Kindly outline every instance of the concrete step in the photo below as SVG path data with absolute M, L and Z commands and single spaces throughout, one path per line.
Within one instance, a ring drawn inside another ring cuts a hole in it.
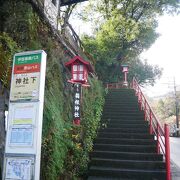
M 91 176 L 95 176 L 115 178 L 134 178 L 140 180 L 156 180 L 154 179 L 161 180 L 165 180 L 166 176 L 166 174 L 164 170 L 149 170 L 131 169 L 117 168 L 101 167 L 95 166 L 91 166 L 90 168 L 90 172 Z
M 123 138 L 125 139 L 119 138 L 101 138 L 99 137 L 95 139 L 94 143 L 106 144 L 110 144 L 114 145 L 112 144 L 127 145 L 156 145 L 156 141 L 151 139 L 133 139 Z
M 133 160 L 150 161 L 163 161 L 163 156 L 161 154 L 153 153 L 143 153 L 125 152 L 109 151 L 98 151 L 94 150 L 96 151 L 91 152 L 90 156 L 92 157 L 90 158 L 103 158 L 105 157 L 107 159 L 111 159 L 128 160 Z
M 138 102 L 134 102 L 128 103 L 129 102 L 124 103 L 120 102 L 121 103 L 113 102 L 106 102 L 105 108 L 106 107 L 110 107 L 108 106 L 113 107 L 118 107 L 116 106 L 121 107 L 128 107 L 126 108 L 131 107 L 133 106 L 134 108 L 134 106 L 137 107 L 139 106 Z
M 112 178 L 112 177 L 97 177 L 97 176 L 89 176 L 87 180 L 133 180 L 134 179 L 120 178 L 119 176 L 118 178 Z M 135 179 L 134 180 L 135 180 Z
M 113 152 L 111 151 L 120 152 L 126 152 L 143 153 L 155 153 L 156 151 L 156 145 L 126 145 L 122 144 L 124 145 L 114 144 L 109 144 L 95 143 L 93 147 L 94 150 L 97 151 L 109 151 Z
M 110 112 L 115 113 L 127 113 L 125 114 L 134 113 L 140 113 L 144 114 L 144 111 L 141 111 L 139 108 L 135 109 L 129 109 L 123 110 L 125 109 L 121 109 L 117 108 L 119 109 L 114 109 L 113 111 L 113 108 L 111 112 L 107 111 L 110 109 L 104 109 L 103 113 L 112 113 Z
M 103 115 L 109 115 L 116 116 L 114 115 L 119 116 L 123 115 L 127 116 L 125 115 L 130 116 L 137 116 L 135 115 L 140 116 L 138 115 L 144 116 L 144 112 L 142 111 L 127 111 L 129 112 L 125 111 L 123 111 L 117 110 L 119 111 L 115 111 L 111 112 L 113 111 L 104 110 L 103 113 Z
M 113 111 L 120 112 L 124 111 L 124 112 L 128 110 L 140 110 L 139 106 L 129 105 L 130 106 L 126 106 L 120 105 L 122 106 L 118 105 L 105 105 L 104 107 L 104 111 Z
M 136 127 L 138 128 L 108 128 L 100 129 L 99 132 L 101 132 L 108 133 L 106 132 L 113 133 L 145 133 L 149 132 L 149 129 L 147 128 L 140 128 Z
M 143 120 L 114 120 L 112 121 L 113 120 L 109 121 L 108 120 L 107 125 L 113 125 L 117 126 L 116 125 L 128 124 L 132 125 L 130 124 L 134 125 L 132 124 L 139 125 L 148 125 L 148 122 Z
M 92 158 L 91 160 L 91 164 L 92 166 L 105 167 L 119 168 L 132 169 L 139 169 L 154 170 L 152 169 L 160 170 L 164 170 L 165 168 L 165 162 L 159 161 L 146 161 L 130 160 L 119 160 L 113 159 L 97 158 Z
M 112 118 L 110 119 L 117 118 L 123 118 L 127 119 L 130 118 L 139 119 L 143 119 L 144 118 L 144 114 L 135 114 L 137 115 L 131 114 L 126 114 L 128 115 L 124 114 L 119 114 L 119 115 L 112 113 L 111 115 L 109 114 L 103 114 L 102 118 Z
M 107 111 L 119 112 L 134 111 L 140 111 L 140 110 L 139 106 L 131 106 L 127 107 L 121 106 L 122 107 L 118 106 L 112 106 L 114 107 L 107 105 L 105 105 L 103 110 L 109 112 Z
M 102 132 L 99 132 L 98 135 L 98 137 L 111 138 L 121 138 L 136 139 L 154 139 L 154 135 L 152 135 L 145 133 L 128 133 L 130 132 L 126 133 L 121 133 L 123 132 L 116 133 L 104 132 L 106 133 Z
M 149 125 L 147 124 L 141 123 L 143 124 L 137 123 L 130 123 L 132 124 L 128 123 L 130 124 L 118 123 L 114 123 L 110 121 L 110 122 L 111 123 L 107 124 L 107 128 L 138 128 L 136 127 L 141 128 L 149 128 Z
M 139 117 L 133 116 L 135 117 L 131 116 L 130 117 L 124 116 L 113 117 L 112 115 L 112 117 L 106 116 L 102 116 L 102 119 L 106 121 L 108 120 L 109 122 L 114 121 L 121 121 L 122 119 L 122 121 L 126 120 L 131 121 L 132 120 L 137 121 L 135 120 L 139 121 L 138 120 L 144 121 L 144 117 Z

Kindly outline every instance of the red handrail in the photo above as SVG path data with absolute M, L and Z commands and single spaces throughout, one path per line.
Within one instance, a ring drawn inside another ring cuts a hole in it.
M 165 124 L 164 129 L 164 131 L 160 124 L 152 109 L 149 104 L 144 95 L 136 79 L 134 78 L 132 82 L 131 86 L 135 91 L 136 96 L 138 97 L 138 101 L 140 106 L 140 109 L 144 111 L 145 115 L 145 120 L 148 121 L 149 121 L 150 128 L 149 130 L 150 134 L 154 134 L 157 141 L 157 153 L 162 153 L 164 157 L 166 164 L 166 180 L 171 180 L 170 161 L 170 154 L 169 135 L 169 128 L 167 124 Z

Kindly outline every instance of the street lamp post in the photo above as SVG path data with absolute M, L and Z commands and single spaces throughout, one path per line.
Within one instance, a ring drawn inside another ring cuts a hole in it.
M 122 69 L 122 71 L 124 74 L 124 79 L 123 86 L 128 87 L 127 75 L 129 70 L 129 66 L 124 64 L 125 65 L 121 65 Z
M 176 125 L 177 129 L 176 127 L 176 134 L 178 138 L 179 136 L 179 105 L 177 95 L 176 87 L 175 78 L 174 79 L 174 88 L 175 100 L 176 114 Z

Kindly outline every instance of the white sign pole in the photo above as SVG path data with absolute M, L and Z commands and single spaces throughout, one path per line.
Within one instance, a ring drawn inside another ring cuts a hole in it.
M 46 60 L 46 53 L 42 50 L 37 51 L 32 51 L 20 53 L 15 54 L 13 64 L 12 78 L 11 83 L 10 98 L 9 107 L 8 124 L 6 140 L 5 153 L 5 157 L 3 173 L 3 180 L 39 180 L 40 176 L 40 169 L 41 147 L 42 125 L 43 115 L 44 93 L 45 82 Z
M 35 180 L 39 180 L 40 176 L 40 168 L 41 152 L 41 148 L 42 132 L 42 127 L 43 113 L 44 97 L 45 81 L 46 64 L 46 54 L 44 53 L 43 52 L 42 56 L 41 71 L 40 80 L 39 93 L 40 91 L 39 96 L 39 109 L 38 118 L 39 120 L 37 125 L 38 129 L 37 135 L 36 139 L 37 137 L 37 142 L 36 155 L 35 172 Z

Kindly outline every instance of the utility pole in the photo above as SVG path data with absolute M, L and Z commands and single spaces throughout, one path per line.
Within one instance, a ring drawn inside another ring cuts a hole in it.
M 176 131 L 177 135 L 176 133 L 177 137 L 179 137 L 179 106 L 177 94 L 176 87 L 175 76 L 174 78 L 174 89 L 175 101 L 176 115 L 176 119 L 177 133 Z

